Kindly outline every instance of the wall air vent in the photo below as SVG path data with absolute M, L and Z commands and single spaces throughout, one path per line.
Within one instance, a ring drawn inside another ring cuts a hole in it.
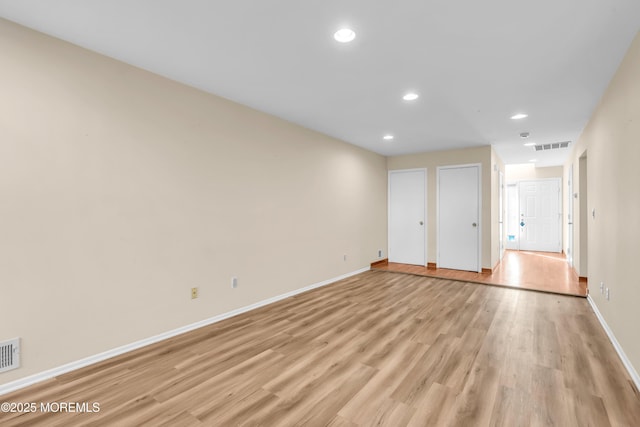
M 0 372 L 3 372 L 18 368 L 20 367 L 19 358 L 19 338 L 16 339 L 0 342 Z
M 562 142 L 552 143 L 547 144 L 543 144 L 535 145 L 535 150 L 537 151 L 541 151 L 548 150 L 565 148 L 569 147 L 571 141 L 566 141 Z

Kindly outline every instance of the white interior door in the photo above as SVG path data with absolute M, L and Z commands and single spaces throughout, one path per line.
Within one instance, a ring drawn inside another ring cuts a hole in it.
M 466 166 L 442 167 L 438 168 L 438 267 L 452 269 L 474 271 L 481 271 L 480 254 L 480 165 L 464 165 Z
M 560 252 L 561 246 L 560 226 L 561 222 L 560 200 L 560 179 L 548 179 L 544 180 L 519 181 L 520 214 L 520 250 Z
M 397 170 L 389 172 L 388 217 L 388 239 L 389 243 L 388 256 L 390 262 L 420 265 L 426 265 L 426 169 L 413 169 L 411 170 Z

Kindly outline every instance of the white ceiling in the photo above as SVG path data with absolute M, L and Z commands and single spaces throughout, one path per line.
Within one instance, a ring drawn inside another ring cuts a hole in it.
M 393 1 L 339 0 L 0 0 L 0 16 L 122 61 L 283 118 L 384 155 L 392 155 L 493 144 L 505 163 L 524 163 L 536 157 L 539 166 L 562 164 L 569 149 L 536 154 L 518 135 L 525 130 L 531 133 L 530 142 L 576 141 L 640 26 L 640 0 L 397 0 Z M 332 34 L 345 24 L 357 32 L 356 40 L 349 44 L 336 43 Z M 400 97 L 411 89 L 421 96 L 411 104 Z M 519 122 L 508 118 L 519 111 L 530 115 Z M 393 141 L 383 141 L 385 132 L 396 135 Z

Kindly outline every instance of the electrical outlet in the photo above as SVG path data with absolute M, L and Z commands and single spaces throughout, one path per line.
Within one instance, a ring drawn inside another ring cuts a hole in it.
M 191 299 L 195 299 L 198 298 L 198 289 L 197 287 L 193 287 L 192 289 L 191 287 Z
M 378 251 L 378 258 L 382 258 L 383 254 L 382 256 L 382 251 L 380 248 Z
M 606 298 L 608 302 L 610 299 L 610 289 L 608 288 L 606 288 Z
M 601 294 L 604 294 L 604 282 L 600 282 L 600 290 Z
M 236 288 L 238 287 L 238 281 L 237 277 L 232 277 L 231 280 L 231 287 L 235 289 Z
M 345 253 L 343 256 L 343 260 L 346 261 L 347 261 L 347 256 Z

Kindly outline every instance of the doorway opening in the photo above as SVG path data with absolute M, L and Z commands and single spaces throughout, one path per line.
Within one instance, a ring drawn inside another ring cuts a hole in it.
M 574 201 L 573 170 L 573 164 L 571 164 L 568 172 L 567 189 L 567 228 L 567 246 L 566 255 L 568 264 L 572 267 L 574 266 L 573 254 L 574 252 L 574 218 Z
M 579 262 L 577 270 L 579 277 L 586 282 L 588 275 L 588 220 L 590 215 L 588 211 L 587 182 L 587 153 L 586 151 L 579 157 L 579 169 L 578 173 L 579 177 L 578 182 L 580 220 L 579 229 Z
M 560 253 L 562 249 L 561 178 L 549 178 L 547 179 L 524 180 L 509 184 L 507 188 L 507 249 Z

